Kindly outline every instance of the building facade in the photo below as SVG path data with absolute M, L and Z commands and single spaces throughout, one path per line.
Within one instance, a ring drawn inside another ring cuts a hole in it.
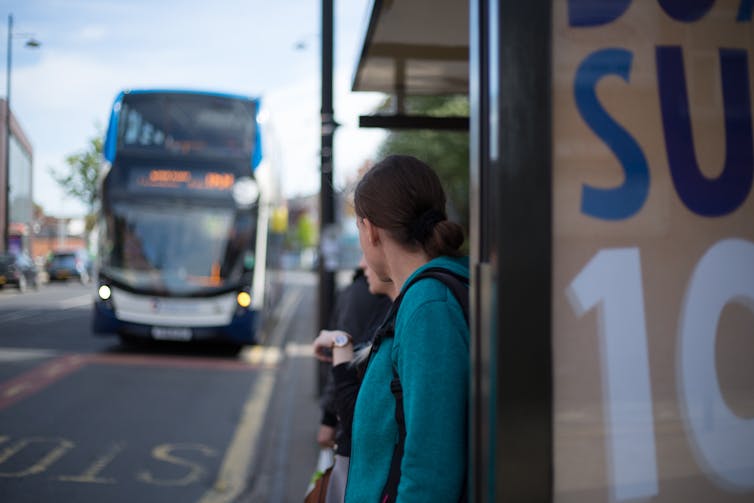
M 29 250 L 32 232 L 33 212 L 33 150 L 31 144 L 16 118 L 11 111 L 10 120 L 10 135 L 7 134 L 6 103 L 4 99 L 0 99 L 0 157 L 3 161 L 3 168 L 0 172 L 0 186 L 2 190 L 0 194 L 0 228 L 3 236 L 8 235 L 8 248 L 12 251 Z M 4 166 L 7 157 L 10 167 Z M 6 158 L 6 150 L 10 153 Z M 6 218 L 6 207 L 8 214 Z M 6 230 L 6 221 L 8 226 Z

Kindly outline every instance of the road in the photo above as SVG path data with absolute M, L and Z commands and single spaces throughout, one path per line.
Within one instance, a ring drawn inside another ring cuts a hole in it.
M 43 285 L 39 290 L 20 294 L 13 290 L 0 291 L 0 500 L 4 502 L 183 502 L 300 501 L 316 458 L 314 438 L 318 416 L 315 385 L 315 365 L 308 352 L 315 321 L 315 277 L 304 273 L 290 273 L 280 306 L 264 334 L 264 343 L 233 355 L 212 348 L 167 344 L 123 348 L 116 338 L 94 337 L 90 330 L 93 287 L 73 283 Z

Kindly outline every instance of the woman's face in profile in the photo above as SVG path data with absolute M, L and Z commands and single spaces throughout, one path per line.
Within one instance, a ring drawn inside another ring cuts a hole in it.
M 362 255 L 359 265 L 364 272 L 369 288 L 370 293 L 377 295 L 390 295 L 393 287 L 393 282 L 386 282 L 380 279 L 374 271 L 370 268 L 365 259 Z

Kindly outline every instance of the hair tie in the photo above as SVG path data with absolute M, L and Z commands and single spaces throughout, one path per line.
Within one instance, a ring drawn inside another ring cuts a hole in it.
M 413 222 L 410 227 L 411 233 L 411 237 L 421 243 L 432 233 L 436 224 L 446 219 L 445 215 L 441 212 L 435 209 L 430 209 L 426 211 Z

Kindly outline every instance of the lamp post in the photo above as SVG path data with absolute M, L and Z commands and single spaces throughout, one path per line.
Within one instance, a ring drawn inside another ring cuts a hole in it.
M 320 203 L 320 241 L 328 227 L 334 223 L 333 164 L 333 135 L 335 128 L 333 105 L 333 8 L 334 0 L 322 0 L 322 12 L 321 47 L 322 53 L 321 68 L 321 147 L 320 154 L 321 158 Z M 320 329 L 326 328 L 332 307 L 334 292 L 334 272 L 327 267 L 323 253 L 320 253 L 319 261 L 320 285 L 319 297 L 320 303 Z
M 321 165 L 320 182 L 320 243 L 319 266 L 319 329 L 327 328 L 335 297 L 335 272 L 328 263 L 324 244 L 335 221 L 333 181 L 333 135 L 338 123 L 334 120 L 333 99 L 333 70 L 334 0 L 322 0 L 321 52 L 321 140 L 320 161 Z M 328 369 L 320 364 L 319 371 L 319 392 L 323 391 Z
M 11 82 L 12 60 L 12 41 L 14 36 L 26 38 L 25 46 L 31 48 L 37 48 L 42 44 L 31 36 L 33 35 L 22 33 L 13 35 L 13 16 L 9 13 L 8 20 L 7 45 L 6 79 L 5 120 L 5 141 L 4 158 L 5 188 L 3 242 L 5 252 L 9 252 L 9 230 L 10 220 L 9 216 L 10 206 L 10 153 L 11 131 Z

